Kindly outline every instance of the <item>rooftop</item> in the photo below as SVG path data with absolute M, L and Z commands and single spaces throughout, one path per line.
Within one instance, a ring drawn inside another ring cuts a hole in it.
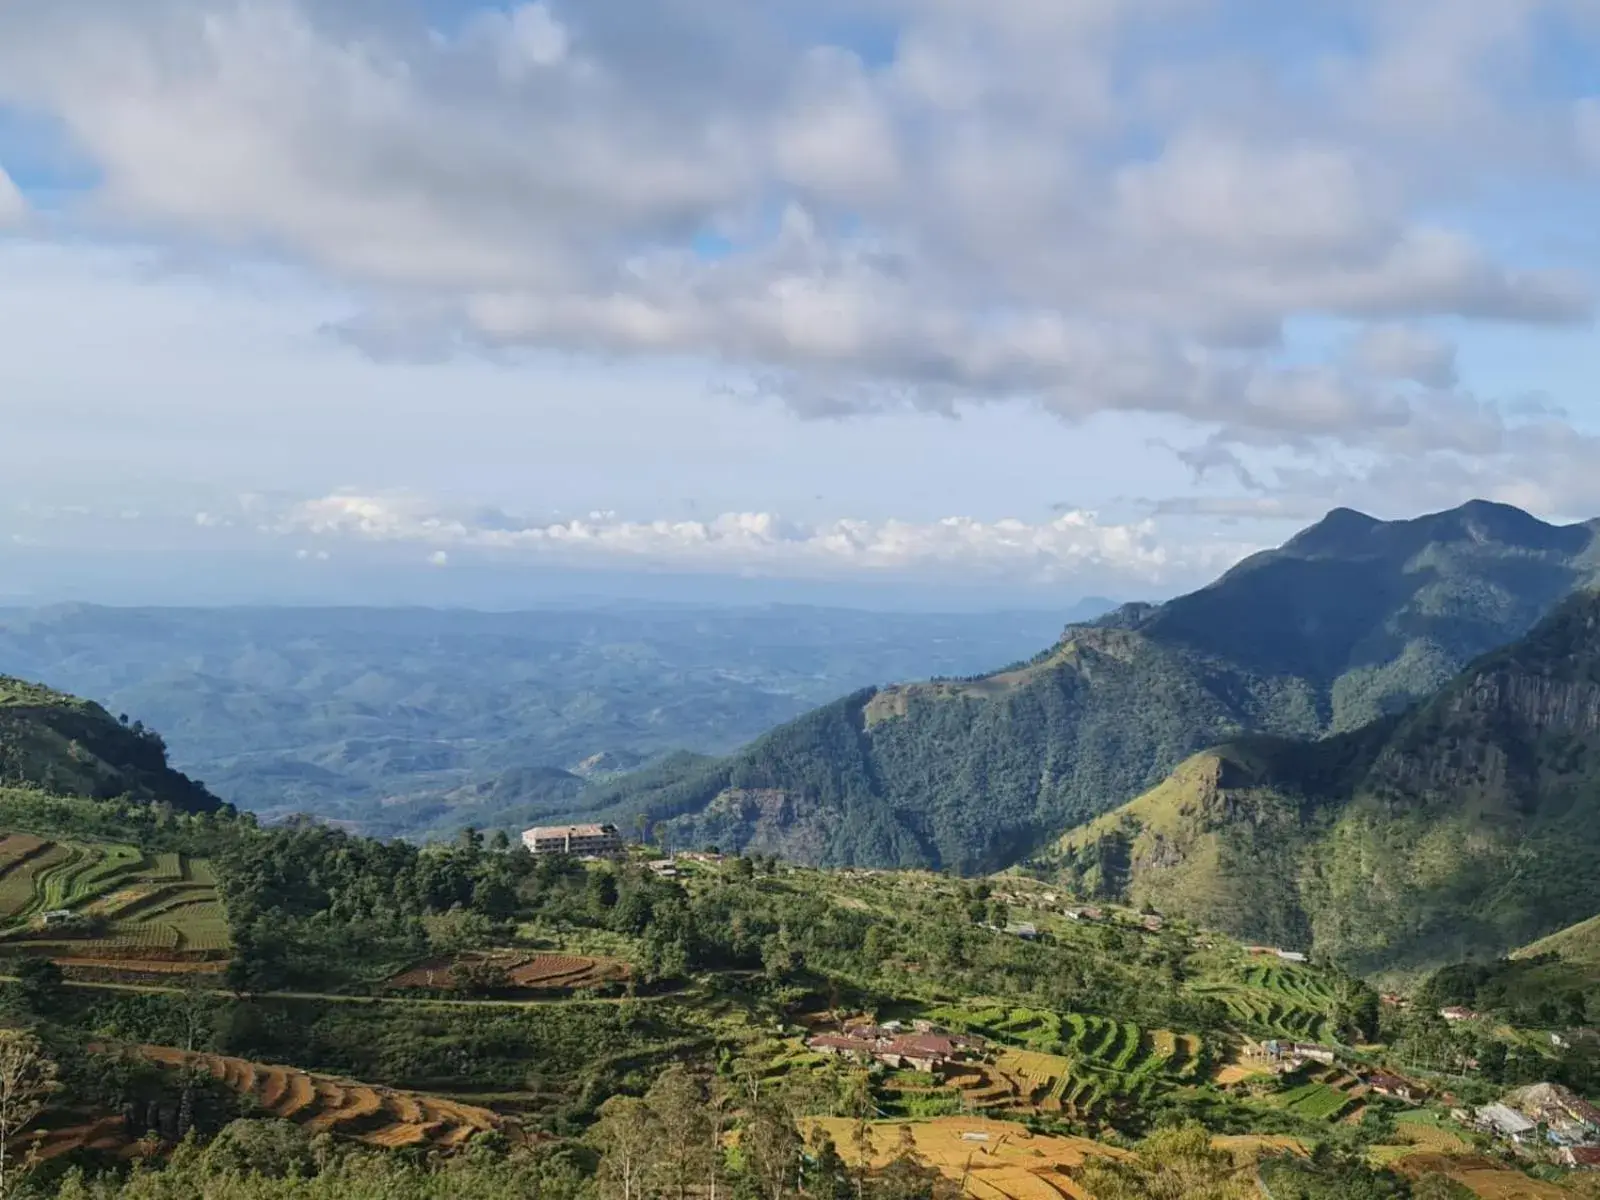
M 599 837 L 617 834 L 615 825 L 605 824 L 575 824 L 562 826 L 536 827 L 524 831 L 522 837 L 527 838 L 545 839 L 550 838 L 560 838 Z

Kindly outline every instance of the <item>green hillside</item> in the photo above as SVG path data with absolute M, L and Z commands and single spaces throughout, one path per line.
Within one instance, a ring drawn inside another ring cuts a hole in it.
M 575 807 L 623 820 L 669 821 L 676 842 L 772 851 L 806 862 L 992 869 L 1026 857 L 1065 829 L 1115 807 L 1157 783 L 1188 756 L 1251 731 L 1308 738 L 1356 728 L 1432 693 L 1472 658 L 1519 635 L 1600 567 L 1595 526 L 1550 526 L 1515 509 L 1481 502 L 1415 520 L 1385 523 L 1341 509 L 1278 549 L 1253 556 L 1203 590 L 1159 606 L 1131 605 L 1092 625 L 1070 626 L 1059 643 L 1029 661 L 990 675 L 861 691 L 780 727 L 731 757 L 656 771 L 589 793 Z
M 1600 968 L 1600 914 L 1540 939 L 1517 951 L 1512 957 L 1519 959 L 1536 958 L 1547 955 L 1555 955 L 1567 962 L 1587 967 Z
M 1052 857 L 1077 887 L 1153 905 L 1244 936 L 1311 948 L 1363 972 L 1444 964 L 1476 954 L 1497 955 L 1594 914 L 1600 899 L 1600 640 L 1600 593 L 1584 592 L 1568 600 L 1520 641 L 1484 656 L 1415 711 L 1318 742 L 1249 737 L 1196 756 L 1145 796 L 1063 838 Z
M 0 787 L 35 788 L 53 794 L 107 798 L 121 796 L 167 804 L 185 812 L 215 811 L 221 804 L 202 785 L 168 766 L 165 743 L 155 732 L 113 717 L 97 704 L 14 678 L 0 676 Z

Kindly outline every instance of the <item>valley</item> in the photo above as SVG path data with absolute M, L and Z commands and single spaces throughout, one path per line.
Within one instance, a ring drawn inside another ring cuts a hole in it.
M 823 1200 L 1147 1200 L 1175 1173 L 1195 1195 L 1298 1197 L 1583 1197 L 1600 1174 L 1600 958 L 1593 933 L 1600 717 L 1600 596 L 1584 588 L 1593 530 L 1532 525 L 1490 505 L 1415 522 L 1327 521 L 1193 596 L 1070 627 L 1056 647 L 995 673 L 860 691 L 772 730 L 728 759 L 666 754 L 635 772 L 596 776 L 522 812 L 585 818 L 584 829 L 455 828 L 432 840 L 367 837 L 342 818 L 263 820 L 171 767 L 163 737 L 95 703 L 20 680 L 0 684 L 0 1077 L 11 1054 L 32 1108 L 0 1141 L 28 1158 L 31 1194 L 106 1197 L 152 1185 L 195 1195 L 242 1168 L 289 1184 L 288 1164 L 330 1190 L 360 1176 L 372 1195 L 711 1200 L 711 1194 Z M 1236 611 L 1266 602 L 1296 606 L 1322 632 L 1308 641 L 1281 620 L 1242 640 Z M 1326 581 L 1354 571 L 1373 593 L 1358 613 Z

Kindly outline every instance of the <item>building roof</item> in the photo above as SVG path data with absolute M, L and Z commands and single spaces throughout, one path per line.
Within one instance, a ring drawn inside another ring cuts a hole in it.
M 829 1049 L 870 1053 L 875 1050 L 875 1043 L 864 1039 L 838 1035 L 821 1035 L 808 1040 L 807 1046 L 817 1049 Z
M 1574 1165 L 1591 1168 L 1600 1168 L 1600 1147 L 1592 1146 L 1569 1147 L 1566 1152 Z
M 524 831 L 522 837 L 526 839 L 531 837 L 536 839 L 557 838 L 601 837 L 617 833 L 616 826 L 608 824 L 576 824 L 563 826 L 535 827 Z
M 923 1035 L 897 1037 L 884 1048 L 885 1052 L 911 1057 L 951 1057 L 957 1052 L 957 1046 L 951 1038 L 923 1033 Z
M 1376 1090 L 1388 1092 L 1417 1091 L 1418 1086 L 1403 1078 L 1390 1074 L 1380 1072 L 1370 1076 L 1367 1081 L 1370 1087 Z
M 1536 1127 L 1535 1123 L 1506 1105 L 1497 1103 L 1481 1107 L 1477 1113 L 1479 1120 L 1492 1125 L 1497 1129 L 1509 1135 L 1525 1134 L 1533 1131 Z

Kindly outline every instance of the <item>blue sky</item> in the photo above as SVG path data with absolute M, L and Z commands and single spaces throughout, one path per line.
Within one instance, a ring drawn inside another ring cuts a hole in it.
M 1600 515 L 1593 212 L 1600 161 L 1599 5 L 1591 0 L 1325 0 L 1297 5 L 1221 0 L 864 0 L 816 4 L 681 0 L 623 6 L 334 3 L 330 0 L 90 0 L 67 7 L 25 0 L 0 10 L 0 561 L 18 597 L 107 591 L 79 566 L 111 550 L 174 596 L 200 564 L 230 563 L 239 594 L 267 599 L 324 586 L 375 600 L 438 592 L 441 578 L 677 576 L 798 588 L 1052 603 L 1083 594 L 1160 595 L 1193 585 L 1339 504 L 1399 517 L 1487 495 L 1562 521 Z

